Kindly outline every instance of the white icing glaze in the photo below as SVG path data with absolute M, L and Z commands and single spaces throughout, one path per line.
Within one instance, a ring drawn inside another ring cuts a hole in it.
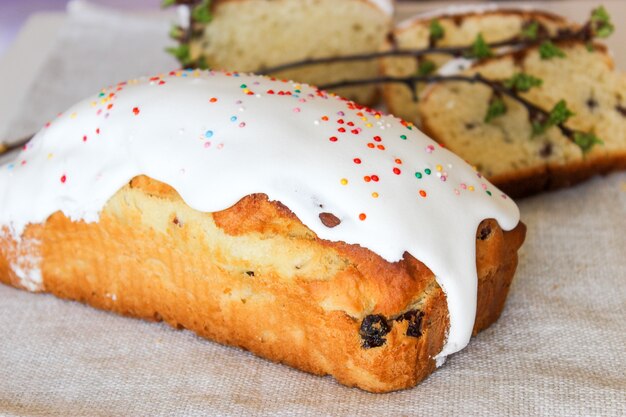
M 494 217 L 503 229 L 510 230 L 519 223 L 518 207 L 459 158 L 399 119 L 368 110 L 305 85 L 248 75 L 181 71 L 117 84 L 70 108 L 40 131 L 11 164 L 0 166 L 0 222 L 19 237 L 27 224 L 43 222 L 58 209 L 73 220 L 97 221 L 101 209 L 110 197 L 136 175 L 144 174 L 173 186 L 190 207 L 207 213 L 225 209 L 250 193 L 264 193 L 286 205 L 322 239 L 362 245 L 390 261 L 398 261 L 406 250 L 430 268 L 447 295 L 451 328 L 440 359 L 463 348 L 470 338 L 475 316 L 477 284 L 474 235 L 481 220 Z M 334 229 L 322 225 L 318 213 L 331 212 L 342 221 Z
M 393 0 L 368 0 L 372 3 L 385 13 L 390 16 L 392 16 L 394 12 L 394 7 Z

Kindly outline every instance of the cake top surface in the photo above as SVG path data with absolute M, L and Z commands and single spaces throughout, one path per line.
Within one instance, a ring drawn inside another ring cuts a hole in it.
M 493 217 L 507 231 L 519 224 L 519 210 L 514 203 L 457 156 L 443 148 L 408 123 L 303 84 L 244 74 L 206 71 L 179 71 L 127 81 L 105 88 L 51 120 L 10 163 L 0 166 L 0 226 L 7 226 L 17 238 L 29 223 L 42 223 L 57 210 L 74 220 L 96 221 L 107 200 L 134 177 L 143 174 L 172 186 L 189 206 L 205 213 L 226 209 L 248 194 L 263 193 L 289 207 L 297 217 L 322 239 L 362 245 L 393 263 L 409 252 L 432 270 L 447 296 L 450 315 L 450 333 L 441 357 L 465 347 L 471 335 L 476 306 L 475 234 L 480 221 Z M 333 213 L 341 222 L 334 227 L 327 227 L 320 221 L 320 213 Z

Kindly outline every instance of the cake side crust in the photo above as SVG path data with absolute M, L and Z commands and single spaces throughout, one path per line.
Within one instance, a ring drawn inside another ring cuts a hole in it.
M 187 328 L 208 339 L 249 350 L 262 357 L 319 375 L 332 374 L 340 383 L 374 392 L 385 392 L 414 386 L 435 369 L 433 357 L 442 349 L 448 324 L 446 298 L 427 268 L 407 253 L 402 261 L 391 264 L 362 247 L 321 241 L 285 207 L 260 195 L 247 196 L 233 207 L 218 213 L 200 213 L 190 209 L 170 187 L 145 177 L 138 177 L 116 194 L 104 209 L 98 223 L 73 222 L 56 212 L 44 225 L 30 225 L 21 239 L 39 243 L 28 250 L 39 250 L 41 257 L 42 290 L 63 298 L 84 302 L 98 308 L 149 320 L 162 320 L 177 328 Z M 511 232 L 502 232 L 495 221 L 488 220 L 482 223 L 477 236 L 477 264 L 479 279 L 478 311 L 474 333 L 488 326 L 500 315 L 517 262 L 516 252 L 525 237 L 523 223 Z M 23 278 L 16 276 L 13 264 L 23 254 L 5 230 L 0 246 L 0 282 L 23 288 Z M 388 329 L 380 346 L 364 348 L 363 322 L 382 317 Z

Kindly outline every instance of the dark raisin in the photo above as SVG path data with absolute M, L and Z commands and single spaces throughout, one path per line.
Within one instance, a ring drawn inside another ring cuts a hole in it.
M 359 334 L 362 339 L 362 347 L 366 349 L 377 347 L 381 346 L 386 343 L 386 339 L 383 337 L 390 331 L 390 327 L 384 316 L 380 315 L 368 315 L 363 320 L 360 327 Z
M 179 227 L 182 227 L 182 221 L 181 223 L 177 217 L 174 217 L 173 221 L 172 222 Z
M 254 271 L 246 271 L 246 274 L 250 277 L 254 277 L 255 275 Z
M 549 157 L 552 153 L 553 151 L 553 147 L 552 143 L 548 142 L 546 142 L 540 150 L 539 153 L 541 157 L 545 158 Z
M 396 318 L 396 321 L 408 321 L 408 325 L 406 335 L 417 338 L 421 337 L 422 333 L 422 321 L 424 313 L 418 310 L 411 310 Z
M 619 104 L 615 106 L 616 111 L 617 111 L 624 117 L 626 117 L 626 107 L 625 107 L 620 104 Z
M 469 130 L 473 130 L 476 126 L 476 124 L 475 123 L 471 123 L 467 122 L 469 123 L 465 123 L 465 129 Z
M 332 228 L 340 224 L 341 222 L 336 216 L 331 213 L 325 212 L 319 214 L 319 217 L 322 223 L 326 226 L 330 228 Z
M 479 239 L 485 241 L 491 234 L 492 230 L 490 226 L 491 225 L 486 225 L 486 226 L 482 228 L 479 232 L 478 240 Z
M 586 104 L 590 111 L 593 112 L 598 105 L 598 103 L 593 97 L 589 97 L 591 98 L 587 99 Z

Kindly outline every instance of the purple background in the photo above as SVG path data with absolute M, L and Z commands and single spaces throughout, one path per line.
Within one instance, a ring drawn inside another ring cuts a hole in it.
M 0 58 L 14 40 L 20 29 L 30 14 L 37 12 L 54 11 L 64 11 L 68 0 L 0 0 Z M 129 10 L 136 9 L 145 9 L 149 8 L 156 9 L 160 7 L 160 0 L 91 0 L 91 2 Z

